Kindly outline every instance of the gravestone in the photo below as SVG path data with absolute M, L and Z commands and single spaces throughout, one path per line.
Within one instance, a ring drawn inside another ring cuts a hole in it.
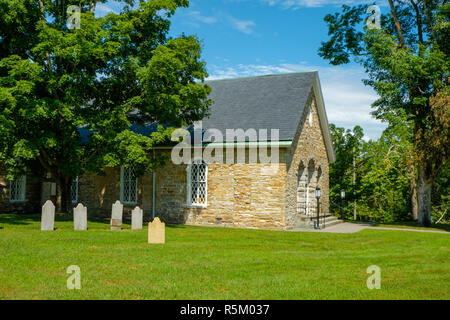
M 118 199 L 112 206 L 111 228 L 111 230 L 121 230 L 122 228 L 122 224 L 123 206 Z
M 44 231 L 52 231 L 54 230 L 55 210 L 55 206 L 52 202 L 51 200 L 47 200 L 43 206 L 42 208 L 41 225 L 41 230 Z
M 142 229 L 143 221 L 143 209 L 142 209 L 138 206 L 132 210 L 132 230 L 138 230 Z
M 159 218 L 157 216 L 153 221 L 148 224 L 148 243 L 153 244 L 164 244 L 165 242 L 165 223 L 161 222 Z
M 79 203 L 75 209 L 74 207 L 74 230 L 87 230 L 87 207 L 83 206 L 83 204 Z

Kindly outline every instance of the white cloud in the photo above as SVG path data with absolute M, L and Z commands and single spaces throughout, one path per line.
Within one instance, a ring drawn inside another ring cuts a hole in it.
M 253 27 L 256 25 L 254 21 L 248 20 L 239 19 L 227 13 L 221 12 L 216 12 L 212 15 L 208 16 L 203 14 L 199 11 L 188 9 L 180 13 L 184 18 L 184 23 L 196 28 L 200 28 L 202 24 L 208 24 L 210 25 L 218 23 L 222 23 L 230 26 L 234 29 L 239 31 L 245 34 L 249 35 L 254 33 Z
M 364 129 L 366 135 L 366 139 L 375 139 L 379 137 L 382 131 L 386 126 L 382 123 L 371 116 L 370 112 L 372 111 L 371 104 L 377 99 L 377 95 L 371 88 L 364 85 L 360 80 L 366 77 L 363 71 L 360 67 L 328 67 L 312 66 L 305 63 L 291 64 L 282 63 L 278 65 L 259 65 L 257 64 L 222 67 L 215 65 L 210 65 L 210 75 L 209 80 L 282 73 L 297 72 L 315 70 L 319 71 L 319 74 L 329 122 L 345 128 L 351 129 L 358 124 Z
M 109 6 L 105 4 L 99 3 L 98 3 L 95 8 L 95 14 L 96 14 L 100 16 L 104 16 L 110 13 L 118 14 L 118 12 L 114 10 Z
M 187 16 L 192 18 L 192 19 L 197 21 L 200 22 L 208 24 L 213 24 L 217 22 L 218 20 L 218 18 L 210 16 L 210 17 L 202 15 L 199 11 L 195 11 L 188 11 L 186 14 Z
M 254 32 L 252 28 L 254 25 L 255 27 L 255 22 L 250 20 L 240 20 L 231 16 L 228 16 L 228 19 L 231 24 L 233 28 L 243 33 L 247 34 L 251 34 Z

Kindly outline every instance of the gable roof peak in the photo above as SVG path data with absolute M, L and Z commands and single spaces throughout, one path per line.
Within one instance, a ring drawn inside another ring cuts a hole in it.
M 309 71 L 300 71 L 290 72 L 271 74 L 266 74 L 250 76 L 245 76 L 230 78 L 224 78 L 207 80 L 205 81 L 207 84 L 211 82 L 226 81 L 246 80 L 262 78 L 267 77 L 283 77 L 291 75 L 311 74 L 314 73 L 318 75 L 318 70 L 311 70 Z
M 203 128 L 208 129 L 213 128 L 225 133 L 227 129 L 256 129 L 279 130 L 279 140 L 293 140 L 298 125 L 313 87 L 318 77 L 318 71 L 301 72 L 237 78 L 205 82 L 212 90 L 209 97 L 214 101 L 210 108 L 210 116 L 202 121 Z

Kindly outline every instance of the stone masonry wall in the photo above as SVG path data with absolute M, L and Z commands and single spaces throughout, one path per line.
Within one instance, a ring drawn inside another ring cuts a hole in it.
M 111 215 L 112 205 L 115 201 L 120 200 L 120 168 L 105 168 L 106 175 L 86 174 L 78 178 L 78 202 L 88 207 L 88 217 L 94 216 L 99 217 L 110 218 Z M 144 215 L 148 216 L 151 210 L 152 184 L 151 175 L 147 174 L 138 178 L 138 200 L 137 205 L 144 209 Z M 41 205 L 47 200 L 52 200 L 55 204 L 56 197 L 50 195 L 50 183 L 43 183 L 41 199 Z M 124 220 L 131 220 L 131 210 L 136 206 L 130 206 L 124 205 Z
M 306 106 L 311 106 L 312 123 L 310 124 L 308 111 L 308 107 L 305 108 L 295 135 L 293 143 L 287 158 L 286 203 L 286 224 L 288 228 L 297 226 L 298 215 L 302 210 L 304 203 L 299 198 L 299 194 L 305 186 L 305 175 L 299 176 L 299 172 L 304 174 L 308 172 L 308 165 L 314 165 L 313 181 L 317 181 L 317 177 L 318 167 L 321 171 L 318 184 L 321 189 L 320 209 L 322 213 L 329 213 L 329 163 L 324 140 L 319 119 L 314 95 L 312 91 L 311 92 Z M 315 204 L 314 192 L 315 185 L 314 183 L 310 191 L 310 199 L 312 196 Z M 312 206 L 312 213 L 315 214 L 315 206 Z
M 271 165 L 258 163 L 254 164 L 242 163 L 228 165 L 215 163 L 208 164 L 208 202 L 206 208 L 190 208 L 187 204 L 187 165 L 176 165 L 169 163 L 157 172 L 156 194 L 156 213 L 165 221 L 175 223 L 184 223 L 194 225 L 211 225 L 233 227 L 271 229 L 284 229 L 285 225 L 285 182 L 286 178 L 285 159 L 285 149 L 280 149 L 280 161 L 277 172 L 271 171 Z M 246 156 L 248 160 L 248 148 Z
M 0 168 L 0 213 L 36 213 L 40 212 L 39 199 L 40 201 L 40 183 L 36 181 L 29 175 L 27 175 L 26 182 L 25 202 L 10 202 L 9 195 L 9 182 L 6 178 L 6 172 Z
M 285 229 L 285 183 L 286 179 L 285 150 L 280 148 L 279 163 L 275 172 L 270 164 L 257 164 L 240 163 L 231 165 L 214 163 L 208 164 L 208 202 L 206 208 L 190 208 L 187 203 L 187 165 L 176 165 L 169 161 L 165 166 L 158 169 L 156 173 L 156 181 L 155 214 L 168 223 L 200 225 L 211 225 L 232 227 L 274 229 Z M 120 198 L 120 168 L 110 168 L 105 170 L 106 176 L 88 174 L 79 177 L 78 192 L 78 201 L 88 207 L 88 216 L 110 217 L 112 204 Z M 138 205 L 144 209 L 144 220 L 149 221 L 152 216 L 152 195 L 153 181 L 152 172 L 138 178 Z M 131 211 L 134 206 L 124 206 L 124 219 L 129 221 Z M 41 202 L 45 202 L 49 197 L 49 190 L 43 190 Z M 170 150 L 160 151 L 165 152 L 170 155 Z M 248 148 L 245 156 L 248 160 Z
M 115 168 L 106 168 L 105 171 L 106 175 L 87 174 L 79 177 L 78 184 L 78 202 L 83 203 L 88 209 L 88 216 L 93 215 L 107 218 L 111 218 L 111 212 L 113 203 L 120 199 L 120 167 Z M 124 205 L 124 216 L 123 218 L 126 222 L 131 220 L 131 212 L 135 206 L 139 206 L 144 209 L 148 209 L 143 205 L 144 201 L 148 199 L 149 194 L 151 195 L 151 190 L 147 190 L 153 186 L 148 183 L 148 176 L 146 175 L 138 178 L 138 199 L 137 204 L 132 206 Z M 145 210 L 144 214 L 148 214 L 148 210 Z

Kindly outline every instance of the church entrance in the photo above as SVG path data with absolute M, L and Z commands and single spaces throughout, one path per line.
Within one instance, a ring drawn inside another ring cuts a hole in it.
M 315 216 L 317 211 L 317 208 L 315 196 L 315 190 L 319 183 L 321 172 L 320 166 L 319 168 L 313 159 L 310 159 L 306 166 L 301 162 L 298 173 L 297 188 L 297 215 L 299 224 L 307 218 Z

